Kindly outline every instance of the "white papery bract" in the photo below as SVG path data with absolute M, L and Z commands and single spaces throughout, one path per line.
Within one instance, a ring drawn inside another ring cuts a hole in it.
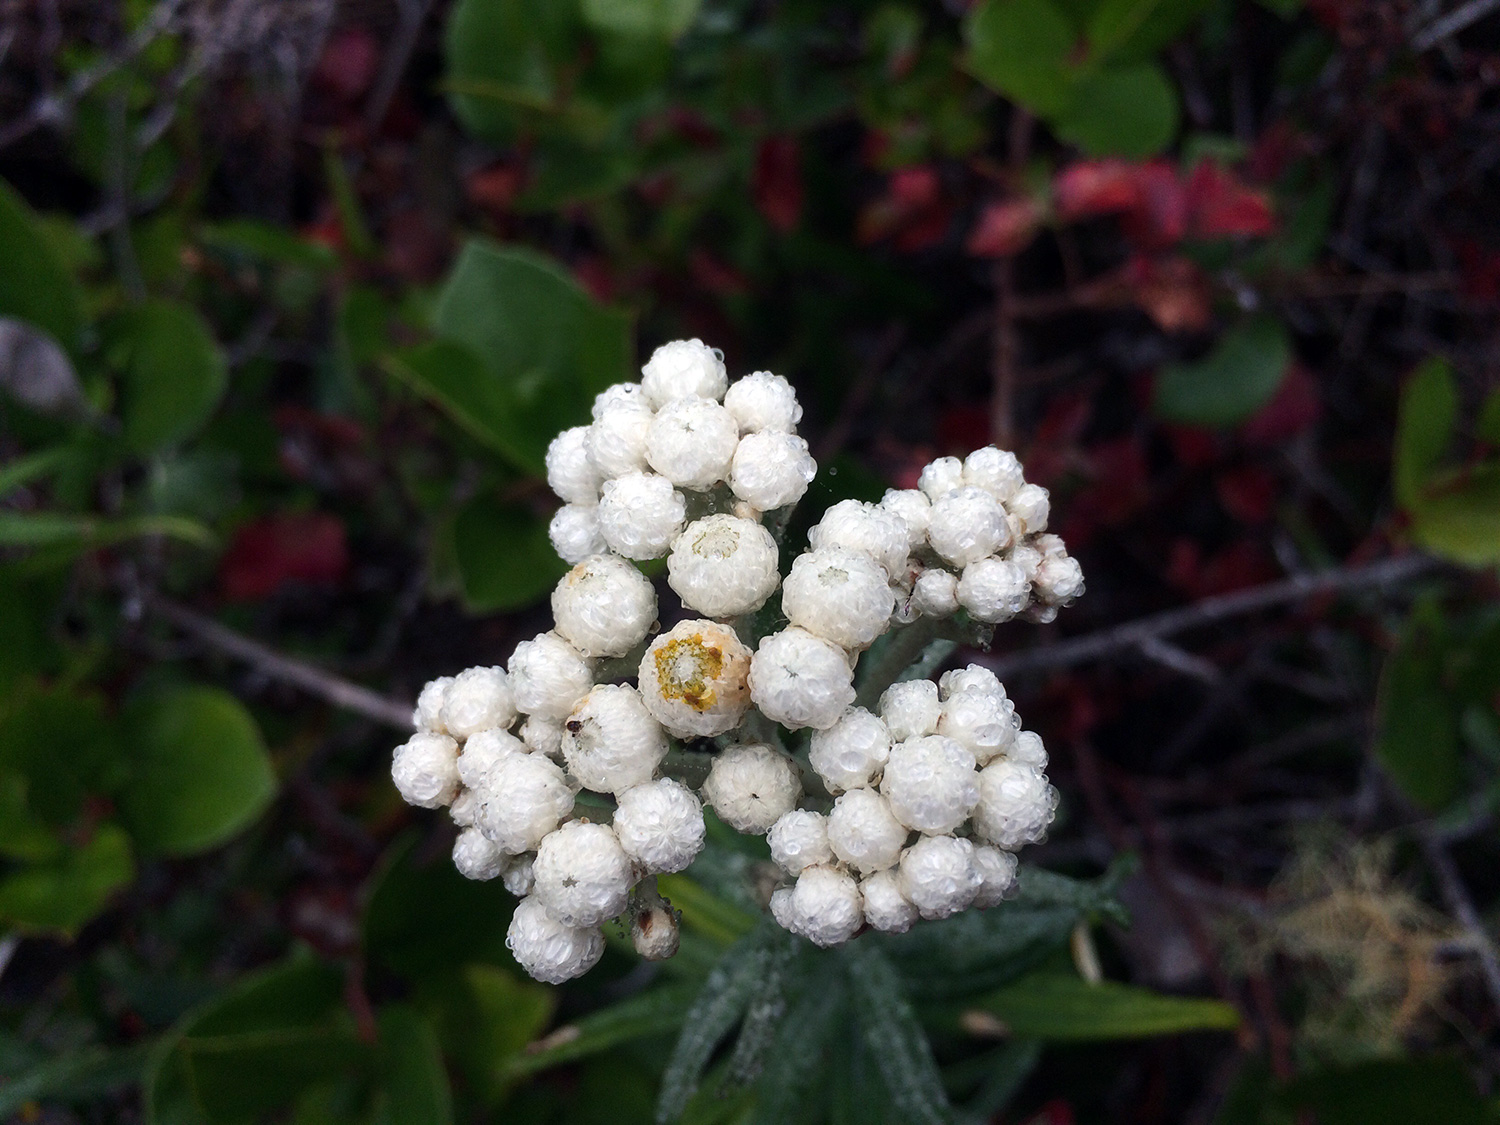
M 729 481 L 733 494 L 758 511 L 768 511 L 784 507 L 799 501 L 816 475 L 817 467 L 806 441 L 794 434 L 769 430 L 742 436 L 733 457 Z
M 971 751 L 979 765 L 983 766 L 1004 752 L 1014 743 L 1019 726 L 1014 706 L 1003 692 L 974 687 L 950 693 L 943 706 L 937 733 L 958 741 Z
M 634 566 L 620 557 L 600 554 L 583 560 L 558 582 L 550 598 L 556 632 L 586 657 L 622 656 L 642 641 L 657 618 L 657 597 L 650 581 Z
M 653 473 L 632 472 L 604 483 L 599 506 L 600 532 L 611 551 L 638 561 L 664 556 L 682 529 L 686 516 L 686 500 L 666 478 Z
M 413 725 L 417 730 L 430 733 L 443 734 L 448 733 L 442 723 L 441 711 L 447 686 L 456 678 L 452 676 L 443 676 L 430 681 L 422 688 L 412 718 Z
M 965 485 L 982 488 L 1002 502 L 1010 500 L 1025 483 L 1022 466 L 1015 454 L 992 446 L 987 446 L 972 452 L 964 459 L 962 477 Z
M 478 797 L 472 790 L 465 788 L 459 792 L 449 807 L 449 814 L 454 824 L 461 828 L 473 827 L 476 823 L 480 805 Z
M 767 841 L 773 861 L 789 875 L 796 876 L 809 866 L 832 863 L 834 856 L 829 842 L 827 818 L 823 814 L 807 809 L 793 809 L 777 819 L 767 834 Z
M 751 703 L 749 682 L 752 654 L 731 628 L 709 621 L 688 619 L 653 641 L 643 656 L 638 669 L 639 690 L 650 713 L 677 738 L 713 737 L 737 727 Z
M 729 412 L 717 402 L 701 397 L 687 397 L 670 402 L 659 410 L 652 422 L 647 441 L 647 460 L 653 469 L 679 487 L 697 491 L 705 490 L 728 478 L 739 441 L 738 427 Z
M 990 493 L 981 488 L 965 486 L 948 493 L 932 502 L 928 531 L 928 539 L 934 551 L 949 563 L 961 568 L 989 557 L 1010 544 L 1011 536 L 1005 517 L 1005 509 Z
M 948 617 L 956 613 L 960 605 L 958 595 L 959 577 L 949 571 L 935 566 L 921 571 L 914 582 L 911 601 L 914 608 L 919 614 L 940 618 Z
M 504 758 L 511 755 L 529 753 L 528 748 L 519 738 L 499 728 L 477 732 L 466 740 L 457 761 L 457 771 L 462 784 L 470 790 L 478 789 L 484 786 L 490 772 Z
M 951 669 L 941 674 L 937 685 L 944 700 L 955 693 L 970 690 L 996 694 L 1003 698 L 1007 694 L 999 679 L 991 669 L 979 664 L 972 663 L 962 668 Z
M 519 965 L 533 978 L 544 983 L 559 984 L 582 975 L 594 966 L 602 956 L 605 945 L 603 934 L 597 927 L 579 928 L 563 925 L 550 916 L 540 900 L 528 896 L 514 910 L 505 942 Z
M 964 486 L 964 466 L 960 459 L 951 456 L 939 458 L 927 464 L 921 472 L 918 485 L 920 491 L 924 493 L 930 501 L 935 501 Z
M 558 497 L 567 503 L 589 505 L 596 503 L 603 478 L 591 461 L 588 453 L 590 426 L 578 426 L 563 431 L 550 443 L 546 456 L 546 473 L 549 486 Z
M 1043 556 L 1036 569 L 1033 579 L 1037 600 L 1049 605 L 1066 605 L 1083 592 L 1084 580 L 1080 564 L 1073 557 L 1063 556 Z
M 976 621 L 994 624 L 1011 619 L 1023 610 L 1030 599 L 1030 585 L 1023 570 L 1013 562 L 1002 558 L 986 557 L 965 566 L 957 587 L 958 600 Z
M 899 884 L 903 896 L 917 908 L 923 918 L 940 919 L 965 910 L 973 903 L 982 885 L 982 878 L 973 861 L 974 848 L 969 840 L 947 836 L 926 836 L 905 851 L 900 862 Z
M 457 836 L 452 852 L 452 858 L 456 868 L 464 877 L 473 880 L 489 880 L 500 876 L 506 867 L 510 857 L 484 835 L 478 828 L 468 827 Z
M 754 521 L 725 514 L 715 514 L 690 523 L 677 539 L 668 558 L 668 583 L 686 606 L 711 617 L 721 618 L 743 615 L 759 609 L 771 595 L 780 581 L 777 546 L 770 532 Z
M 1050 496 L 1048 490 L 1040 486 L 1028 483 L 1019 488 L 1014 495 L 1006 501 L 1006 510 L 1020 521 L 1026 534 L 1036 534 L 1046 530 L 1050 511 Z
M 919 918 L 919 910 L 902 894 L 899 870 L 892 868 L 876 872 L 864 878 L 860 884 L 866 921 L 874 929 L 890 933 L 906 933 Z
M 548 528 L 549 540 L 555 552 L 567 563 L 575 564 L 590 556 L 602 553 L 608 549 L 599 520 L 599 510 L 597 505 L 584 506 L 575 504 L 564 504 L 553 515 Z
M 906 522 L 897 514 L 881 507 L 856 500 L 843 500 L 828 508 L 819 522 L 809 531 L 809 544 L 812 549 L 840 548 L 865 554 L 886 570 L 889 576 L 903 571 L 908 554 L 908 532 Z
M 677 872 L 687 867 L 702 849 L 706 830 L 700 800 L 685 785 L 671 778 L 662 778 L 633 787 L 620 794 L 613 820 L 615 833 L 627 855 L 648 874 Z
M 975 907 L 986 908 L 998 905 L 1012 894 L 1016 885 L 1017 857 L 1012 853 L 987 845 L 973 847 L 971 855 L 973 865 L 980 878 L 980 887 L 973 903 Z
M 550 916 L 568 926 L 581 927 L 594 926 L 623 912 L 634 878 L 630 860 L 610 826 L 574 820 L 540 840 L 534 864 L 534 897 L 542 902 Z
M 908 551 L 915 551 L 926 543 L 931 513 L 931 503 L 925 494 L 916 489 L 903 490 L 889 489 L 884 495 L 879 506 L 901 518 L 908 530 Z
M 855 698 L 851 668 L 842 648 L 803 629 L 791 627 L 762 640 L 751 662 L 749 677 L 751 699 L 765 716 L 791 729 L 810 727 L 823 730 L 833 725 Z
M 517 713 L 514 698 L 505 669 L 497 667 L 475 667 L 462 672 L 449 683 L 444 693 L 441 715 L 443 727 L 455 739 L 464 739 L 479 731 L 493 728 L 506 729 L 515 721 Z
M 747 744 L 729 747 L 716 756 L 701 790 L 703 796 L 722 820 L 740 832 L 758 834 L 768 831 L 780 817 L 792 810 L 801 794 L 802 788 L 795 764 L 766 744 Z
M 632 944 L 636 952 L 646 961 L 659 961 L 667 959 L 675 955 L 680 945 L 680 929 L 677 913 L 663 902 L 659 901 L 633 911 L 631 926 Z
M 647 709 L 638 689 L 627 685 L 597 685 L 573 708 L 563 725 L 561 751 L 569 772 L 586 788 L 599 793 L 619 793 L 651 780 L 669 748 L 666 732 Z
M 1056 809 L 1057 795 L 1042 772 L 1035 767 L 1001 758 L 986 766 L 979 774 L 979 800 L 973 812 L 973 824 L 976 835 L 1000 848 L 1012 851 L 1042 839 Z
M 782 608 L 790 623 L 846 649 L 864 649 L 888 627 L 894 601 L 885 570 L 864 553 L 827 547 L 806 552 L 795 560 L 783 585 Z
M 622 384 L 608 389 L 597 397 L 593 409 L 594 420 L 585 437 L 586 454 L 595 473 L 603 482 L 647 469 L 647 440 L 654 413 L 637 384 Z
M 417 807 L 436 808 L 449 804 L 457 795 L 460 783 L 457 767 L 458 743 L 449 736 L 419 731 L 394 752 L 392 766 L 393 782 L 404 800 Z
M 531 893 L 534 887 L 534 854 L 524 853 L 520 855 L 510 857 L 501 875 L 502 884 L 508 892 L 522 899 Z
M 592 664 L 580 652 L 555 632 L 547 632 L 516 645 L 509 664 L 509 678 L 517 707 L 524 712 L 550 719 L 563 719 L 592 685 Z
M 561 720 L 547 719 L 532 714 L 519 728 L 518 735 L 529 751 L 560 759 L 563 724 Z
M 954 740 L 937 734 L 907 740 L 894 746 L 886 766 L 880 788 L 896 817 L 907 827 L 925 833 L 946 833 L 955 830 L 969 817 L 979 799 L 980 791 L 973 752 Z
M 893 740 L 892 733 L 883 719 L 862 708 L 849 708 L 831 727 L 812 733 L 808 761 L 832 794 L 867 787 L 877 782 L 888 758 Z
M 785 378 L 767 371 L 757 371 L 730 384 L 723 398 L 723 404 L 735 419 L 742 434 L 765 432 L 794 432 L 803 412 L 792 387 Z
M 533 850 L 574 808 L 574 792 L 561 768 L 550 759 L 534 754 L 505 756 L 488 771 L 483 786 L 475 790 L 481 801 L 476 826 L 506 853 L 515 854 Z
M 772 896 L 771 909 L 778 923 L 790 931 L 806 938 L 822 948 L 841 944 L 853 936 L 863 923 L 862 897 L 857 881 L 845 871 L 829 866 L 813 866 L 802 871 L 793 887 L 778 889 Z
M 907 827 L 898 821 L 886 799 L 873 789 L 854 789 L 838 797 L 828 817 L 827 830 L 829 844 L 837 858 L 863 874 L 890 868 L 898 862 L 909 833 Z
M 670 341 L 657 348 L 642 369 L 641 387 L 651 406 L 659 410 L 668 404 L 680 399 L 694 396 L 717 400 L 726 396 L 727 372 L 721 355 L 698 339 Z
M 1019 764 L 1031 766 L 1039 770 L 1045 770 L 1048 764 L 1048 755 L 1045 749 L 1042 737 L 1037 732 L 1022 730 L 1017 733 L 1015 741 L 1006 753 L 1008 759 Z
M 910 680 L 892 684 L 881 696 L 878 706 L 881 717 L 888 727 L 893 743 L 936 733 L 941 714 L 938 685 L 929 680 Z

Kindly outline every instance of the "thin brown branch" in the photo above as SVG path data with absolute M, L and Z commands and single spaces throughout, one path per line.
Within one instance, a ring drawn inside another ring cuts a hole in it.
M 1448 849 L 1438 833 L 1430 831 L 1420 834 L 1421 847 L 1438 881 L 1439 889 L 1448 908 L 1465 931 L 1465 935 L 1478 959 L 1488 992 L 1496 1008 L 1500 1011 L 1500 951 L 1484 926 L 1474 902 Z

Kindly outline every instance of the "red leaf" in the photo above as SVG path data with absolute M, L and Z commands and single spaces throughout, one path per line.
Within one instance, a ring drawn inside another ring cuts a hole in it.
M 312 72 L 312 81 L 333 96 L 347 102 L 355 101 L 371 88 L 378 71 L 381 59 L 381 48 L 374 35 L 364 28 L 352 27 L 337 31 L 327 39 L 325 47 Z
M 1281 444 L 1315 425 L 1321 417 L 1321 402 L 1317 385 L 1306 368 L 1293 361 L 1272 399 L 1240 427 L 1241 436 L 1248 443 L 1260 446 Z
M 935 429 L 935 435 L 940 448 L 946 453 L 961 456 L 988 443 L 991 439 L 991 422 L 987 405 L 948 406 L 938 417 Z
M 720 295 L 735 295 L 747 292 L 751 286 L 749 280 L 744 274 L 702 247 L 695 247 L 689 257 L 689 269 L 694 282 L 704 290 Z
M 1199 468 L 1214 464 L 1219 458 L 1219 444 L 1215 432 L 1202 428 L 1179 425 L 1164 425 L 1162 428 L 1179 462 L 1186 468 Z
M 469 174 L 465 181 L 465 190 L 470 201 L 491 212 L 504 213 L 510 210 L 524 183 L 526 169 L 519 163 L 503 163 L 477 170 Z
M 1140 203 L 1124 215 L 1123 226 L 1126 236 L 1143 249 L 1169 247 L 1183 239 L 1188 227 L 1188 204 L 1186 190 L 1176 169 L 1163 160 L 1154 160 L 1138 166 L 1135 175 L 1140 193 Z
M 1209 161 L 1201 161 L 1193 170 L 1187 181 L 1186 192 L 1191 234 L 1198 238 L 1269 235 L 1276 230 L 1276 218 L 1266 194 L 1243 183 L 1229 171 Z
M 1208 326 L 1212 316 L 1212 296 L 1209 280 L 1199 267 L 1189 259 L 1179 256 L 1155 259 L 1137 255 L 1126 265 L 1127 282 L 1139 305 L 1164 332 L 1199 331 Z
M 980 257 L 1007 257 L 1020 252 L 1033 240 L 1043 218 L 1042 208 L 1034 198 L 1017 198 L 992 202 L 984 207 L 966 242 L 965 249 L 968 254 Z
M 796 137 L 788 135 L 766 137 L 758 147 L 753 174 L 753 197 L 757 208 L 772 228 L 783 233 L 791 231 L 798 225 L 805 199 L 805 192 L 800 169 L 800 148 Z
M 219 567 L 220 588 L 230 600 L 252 600 L 268 597 L 290 582 L 333 584 L 339 582 L 348 570 L 349 560 L 345 529 L 341 520 L 329 513 L 279 513 L 257 519 L 239 528 Z
M 1279 487 L 1276 477 L 1262 467 L 1252 465 L 1220 474 L 1215 481 L 1215 488 L 1221 505 L 1228 514 L 1242 523 L 1257 524 L 1269 520 L 1274 513 Z
M 572 265 L 572 271 L 576 280 L 600 303 L 611 303 L 618 293 L 618 281 L 609 261 L 603 255 L 591 254 L 579 258 Z
M 867 205 L 857 219 L 856 234 L 859 241 L 867 244 L 890 236 L 898 249 L 911 252 L 935 244 L 945 236 L 951 217 L 951 207 L 942 199 L 940 179 L 935 168 L 921 165 L 895 170 L 889 177 L 886 192 Z
M 1135 209 L 1141 204 L 1141 187 L 1138 177 L 1139 166 L 1122 160 L 1105 159 L 1079 161 L 1065 168 L 1053 178 L 1053 201 L 1057 216 L 1065 222 Z

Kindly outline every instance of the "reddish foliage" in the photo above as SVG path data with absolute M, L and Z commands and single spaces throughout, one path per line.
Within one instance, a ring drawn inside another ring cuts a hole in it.
M 1078 440 L 1092 415 L 1092 404 L 1087 394 L 1080 392 L 1054 397 L 1037 426 L 1030 445 L 1023 459 L 1028 480 L 1046 486 L 1056 481 L 1068 467 L 1077 449 Z
M 1124 271 L 1127 283 L 1140 306 L 1163 331 L 1200 331 L 1208 327 L 1212 313 L 1212 294 L 1208 278 L 1194 262 L 1182 256 L 1153 258 L 1137 255 L 1128 262 Z
M 618 279 L 607 256 L 596 254 L 589 254 L 579 258 L 572 264 L 572 271 L 576 280 L 598 301 L 608 303 L 614 300 L 618 292 Z
M 1264 468 L 1252 465 L 1219 474 L 1215 480 L 1215 488 L 1220 504 L 1229 515 L 1243 523 L 1264 523 L 1273 515 L 1280 488 L 1276 477 Z
M 1268 198 L 1265 194 L 1244 184 L 1222 167 L 1209 161 L 1203 161 L 1195 166 L 1187 181 L 1186 197 L 1190 220 L 1190 232 L 1194 237 L 1205 238 L 1240 236 L 1267 236 L 1276 230 L 1276 220 Z
M 465 181 L 465 192 L 470 201 L 488 211 L 502 213 L 509 211 L 524 185 L 525 168 L 517 163 L 501 163 L 471 172 Z
M 1018 253 L 1032 241 L 1041 225 L 1044 215 L 1042 206 L 1035 199 L 1027 197 L 996 201 L 987 204 L 981 212 L 965 244 L 967 254 L 982 257 L 1007 257 Z
M 290 582 L 337 584 L 348 570 L 349 556 L 344 525 L 339 518 L 327 513 L 312 512 L 306 513 L 277 513 L 240 526 L 218 569 L 222 593 L 231 600 L 253 600 L 268 597 Z
M 1190 468 L 1199 468 L 1214 464 L 1219 459 L 1219 443 L 1213 431 L 1196 427 L 1179 425 L 1165 425 L 1161 428 L 1169 442 L 1178 461 L 1184 466 Z
M 1053 181 L 1053 203 L 1058 219 L 1070 221 L 1108 214 L 1120 214 L 1126 235 L 1141 249 L 1168 248 L 1186 237 L 1209 238 L 1271 234 L 1276 221 L 1267 197 L 1218 164 L 1201 161 L 1186 178 L 1167 161 L 1160 159 L 1134 163 L 1116 159 L 1080 161 L 1060 171 Z
M 941 241 L 946 234 L 951 220 L 952 206 L 943 198 L 937 170 L 929 166 L 919 165 L 896 170 L 890 175 L 886 192 L 865 206 L 857 219 L 856 234 L 859 241 L 866 244 L 890 237 L 897 249 L 908 252 L 927 248 Z
M 794 135 L 777 135 L 763 139 L 757 151 L 753 174 L 752 190 L 755 206 L 773 229 L 785 233 L 795 229 L 799 222 L 805 200 L 805 191 L 800 168 L 800 147 Z
M 1053 180 L 1053 198 L 1056 214 L 1062 221 L 1071 221 L 1130 210 L 1140 205 L 1139 166 L 1120 159 L 1078 161 L 1060 171 Z
M 1122 225 L 1126 234 L 1137 246 L 1148 249 L 1165 248 L 1176 244 L 1187 234 L 1189 223 L 1188 199 L 1184 184 L 1177 170 L 1163 160 L 1153 160 L 1138 166 L 1140 202 L 1122 216 Z
M 721 134 L 710 122 L 694 109 L 677 105 L 668 111 L 667 122 L 672 130 L 695 147 L 701 149 L 713 149 L 721 143 Z
M 937 419 L 934 435 L 943 454 L 963 456 L 969 451 L 987 444 L 991 441 L 991 421 L 987 404 L 971 404 L 946 408 Z
M 1151 498 L 1149 468 L 1142 440 L 1133 434 L 1092 446 L 1086 453 L 1091 483 L 1069 498 L 1066 516 L 1059 531 L 1067 542 L 1080 548 L 1087 544 L 1101 528 L 1119 525 L 1143 509 Z
M 1175 541 L 1170 549 L 1165 577 L 1169 583 L 1191 598 L 1198 599 L 1246 588 L 1274 580 L 1277 576 L 1277 570 L 1260 544 L 1248 539 L 1238 541 L 1205 559 L 1201 548 L 1196 542 L 1183 538 Z
M 695 247 L 689 254 L 689 269 L 694 282 L 704 290 L 722 296 L 742 294 L 750 290 L 750 280 L 745 274 L 702 247 Z
M 355 101 L 369 90 L 377 75 L 381 60 L 381 48 L 374 35 L 366 28 L 352 27 L 335 32 L 328 38 L 322 54 L 312 72 L 311 80 L 319 88 L 335 98 L 347 102 Z
M 1308 370 L 1299 363 L 1292 362 L 1272 399 L 1241 426 L 1240 432 L 1246 442 L 1260 446 L 1278 445 L 1300 434 L 1317 423 L 1321 417 L 1322 407 L 1318 388 Z
M 414 281 L 434 281 L 442 274 L 451 258 L 452 233 L 424 208 L 413 206 L 391 212 L 387 217 L 380 242 L 386 267 L 398 277 Z

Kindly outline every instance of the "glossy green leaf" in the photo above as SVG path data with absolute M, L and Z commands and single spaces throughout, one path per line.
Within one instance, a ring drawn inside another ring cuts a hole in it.
M 1087 30 L 1092 61 L 1137 62 L 1146 60 L 1176 39 L 1209 5 L 1208 0 L 1102 0 L 1094 10 Z
M 698 13 L 701 0 L 582 0 L 581 11 L 584 22 L 595 31 L 643 38 L 675 39 L 686 31 Z
M 1225 333 L 1206 357 L 1196 362 L 1172 365 L 1162 371 L 1156 382 L 1154 409 L 1159 416 L 1169 421 L 1206 426 L 1229 426 L 1244 420 L 1274 396 L 1292 359 L 1291 340 L 1284 326 L 1272 316 L 1252 318 Z
M 0 316 L 14 316 L 43 330 L 75 355 L 78 351 L 85 322 L 81 290 L 41 228 L 36 215 L 11 186 L 0 179 L 0 262 L 8 263 L 0 273 Z
M 135 453 L 148 454 L 177 443 L 199 431 L 213 414 L 227 386 L 227 366 L 222 352 L 202 317 L 190 307 L 164 300 L 154 300 L 123 313 L 110 332 L 122 364 L 121 407 L 125 444 Z
M 1418 611 L 1413 611 L 1396 650 L 1386 659 L 1377 696 L 1376 756 L 1397 788 L 1422 807 L 1435 811 L 1452 800 L 1457 792 L 1460 779 L 1459 731 L 1460 710 L 1444 682 L 1445 639 L 1439 625 Z
M 127 835 L 115 825 L 105 824 L 98 826 L 89 840 L 77 846 L 65 848 L 53 860 L 29 865 L 0 879 L 0 926 L 14 928 L 27 933 L 58 933 L 70 937 L 106 906 L 114 893 L 133 881 L 135 868 Z
M 1152 62 L 1110 67 L 1082 75 L 1073 87 L 1069 101 L 1052 122 L 1059 136 L 1094 156 L 1113 155 L 1138 158 L 1155 154 L 1171 143 L 1178 129 L 1179 109 L 1177 92 L 1163 70 Z
M 1446 479 L 1433 482 L 1410 505 L 1413 539 L 1433 553 L 1469 566 L 1490 566 L 1500 562 L 1500 463 L 1489 462 L 1471 471 L 1452 474 Z
M 217 688 L 186 686 L 155 692 L 135 700 L 126 712 L 124 725 L 133 762 L 133 775 L 121 795 L 120 808 L 139 846 L 148 853 L 183 855 L 208 850 L 235 836 L 263 813 L 276 793 L 276 778 L 256 721 L 234 697 Z
M 890 961 L 873 943 L 852 943 L 844 957 L 849 986 L 864 1043 L 873 1058 L 879 1060 L 879 1073 L 891 1100 L 903 1121 L 940 1125 L 953 1121 L 953 1114 L 928 1038 L 907 997 L 905 986 Z
M 574 55 L 580 28 L 577 0 L 460 0 L 449 14 L 445 42 L 447 67 L 446 84 L 455 114 L 468 130 L 493 143 L 510 143 L 519 125 L 551 117 L 561 84 L 559 73 Z
M 380 1012 L 378 1056 L 380 1085 L 373 1125 L 446 1125 L 453 1120 L 452 1095 L 437 1038 L 429 1024 L 418 1011 L 408 1005 L 394 1004 Z
M 1063 13 L 1049 0 L 983 0 L 970 11 L 964 30 L 968 48 L 967 67 L 980 81 L 1032 109 L 1047 116 L 1061 112 L 1068 104 L 1073 79 L 1068 64 L 1079 38 Z
M 1001 1020 L 1015 1037 L 1056 1041 L 1089 1041 L 1139 1038 L 1199 1030 L 1234 1030 L 1240 1024 L 1237 1010 L 1222 1001 L 1168 996 L 1146 989 L 1115 982 L 1090 983 L 1073 974 L 1045 971 L 1026 976 L 982 1000 L 978 1007 Z
M 1451 443 L 1458 410 L 1457 393 L 1451 369 L 1445 361 L 1434 357 L 1421 365 L 1412 375 L 1403 389 L 1398 413 L 1393 461 L 1393 480 L 1396 499 L 1404 507 L 1410 508 L 1415 504 L 1424 486 L 1442 460 Z
M 468 609 L 480 613 L 520 608 L 541 601 L 568 569 L 551 546 L 546 520 L 528 509 L 500 503 L 488 494 L 473 498 L 460 509 L 453 523 L 453 548 Z
M 338 254 L 327 245 L 301 237 L 292 230 L 267 222 L 242 218 L 202 226 L 198 232 L 198 241 L 206 247 L 222 253 L 272 264 L 294 266 L 323 273 L 337 267 Z

